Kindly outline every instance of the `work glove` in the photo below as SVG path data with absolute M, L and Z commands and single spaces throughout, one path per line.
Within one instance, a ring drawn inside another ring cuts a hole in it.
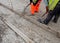
M 48 6 L 46 6 L 46 13 L 48 13 L 48 10 L 49 12 Z
M 48 6 L 46 6 L 46 11 L 42 16 L 42 17 L 46 15 L 47 14 L 49 10 Z

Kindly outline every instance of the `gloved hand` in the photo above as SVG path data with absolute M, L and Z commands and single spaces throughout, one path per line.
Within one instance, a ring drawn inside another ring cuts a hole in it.
M 49 9 L 47 5 L 46 8 L 46 13 L 48 13 Z
M 48 6 L 46 6 L 46 11 L 42 16 L 42 17 L 46 15 L 44 14 L 47 14 L 49 10 Z

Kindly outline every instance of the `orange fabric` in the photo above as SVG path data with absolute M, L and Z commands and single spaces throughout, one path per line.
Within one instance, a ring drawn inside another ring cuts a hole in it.
M 31 5 L 31 14 L 34 14 L 36 10 L 38 13 L 39 9 L 41 0 L 35 5 L 34 6 L 32 2 Z

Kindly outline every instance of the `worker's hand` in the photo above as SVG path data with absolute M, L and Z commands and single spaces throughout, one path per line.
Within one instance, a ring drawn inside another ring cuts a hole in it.
M 47 5 L 46 8 L 46 14 L 49 10 L 48 6 Z
M 44 14 L 47 14 L 49 10 L 48 6 L 46 6 L 46 11 L 42 16 L 42 17 L 46 15 Z

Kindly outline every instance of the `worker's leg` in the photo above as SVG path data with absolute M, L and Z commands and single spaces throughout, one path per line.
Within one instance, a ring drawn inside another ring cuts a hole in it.
M 56 13 L 54 18 L 53 21 L 53 22 L 57 23 L 58 19 L 60 15 L 60 5 L 58 5 L 57 8 L 58 8 L 57 11 L 59 13 Z
M 49 13 L 46 18 L 46 19 L 42 21 L 42 19 L 38 19 L 39 22 L 47 25 L 50 21 L 54 15 L 52 11 L 49 11 Z
M 34 15 L 35 11 L 35 7 L 31 2 L 31 14 Z
M 36 4 L 35 8 L 35 12 L 39 12 L 39 10 L 40 4 Z
M 38 0 L 40 1 L 36 4 L 35 8 L 35 12 L 39 12 L 40 4 L 42 0 Z
M 48 24 L 51 20 L 54 15 L 52 11 L 50 11 L 46 18 L 43 22 L 45 23 L 43 24 Z
M 56 15 L 56 17 L 55 20 L 58 20 L 57 16 L 59 16 L 59 13 L 60 13 L 60 5 L 57 5 L 55 8 L 52 12 L 48 14 L 47 18 L 44 21 L 45 24 L 48 24 L 54 15 Z M 58 14 L 58 15 L 57 15 Z
M 47 14 L 49 10 L 47 5 L 46 7 L 46 14 Z
M 52 12 L 49 12 L 49 13 L 45 20 L 44 21 L 40 21 L 40 23 L 48 24 L 54 15 L 59 14 L 60 14 L 60 4 L 59 2 Z M 56 20 L 56 19 L 55 18 L 55 20 Z M 58 19 L 57 18 L 57 20 L 58 20 Z
M 53 20 L 54 23 L 57 23 L 58 19 L 60 14 L 56 14 Z
M 42 0 L 39 0 L 35 7 L 35 12 L 39 12 L 40 4 Z

